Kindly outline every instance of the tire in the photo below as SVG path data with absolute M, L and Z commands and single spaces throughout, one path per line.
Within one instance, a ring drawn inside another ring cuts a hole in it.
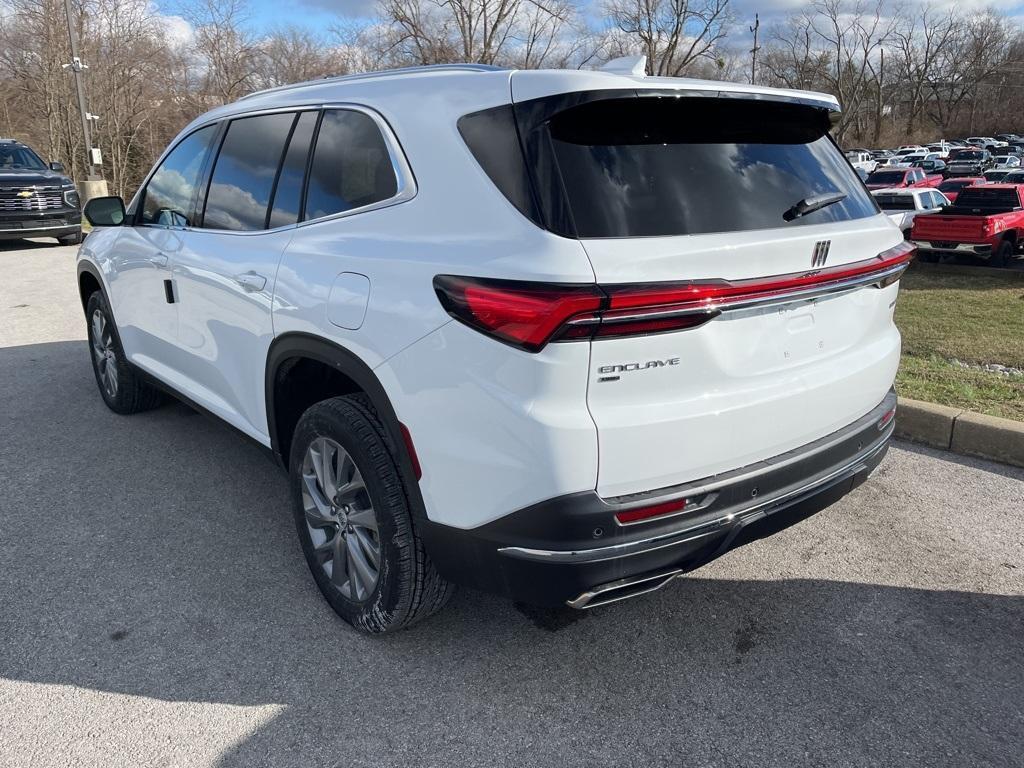
M 296 527 L 305 557 L 316 584 L 335 613 L 358 630 L 372 635 L 405 628 L 437 612 L 448 602 L 455 589 L 436 572 L 415 529 L 406 489 L 378 416 L 365 396 L 359 394 L 325 400 L 309 408 L 300 419 L 293 438 L 289 464 L 290 483 Z
M 61 246 L 72 246 L 81 244 L 84 239 L 82 231 L 80 229 L 78 232 L 68 235 L 62 236 L 57 238 L 58 244 Z
M 989 260 L 988 266 L 995 267 L 1005 267 L 1013 257 L 1014 253 L 1014 248 L 1013 243 L 1008 240 L 1002 240 L 992 254 Z
M 105 403 L 115 413 L 127 415 L 155 408 L 164 402 L 164 395 L 145 381 L 134 367 L 127 361 L 109 308 L 102 292 L 96 290 L 87 301 L 87 334 L 91 361 L 98 388 Z

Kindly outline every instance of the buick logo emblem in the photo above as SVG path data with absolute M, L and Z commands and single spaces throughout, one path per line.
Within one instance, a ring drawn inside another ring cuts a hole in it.
M 827 260 L 829 253 L 831 241 L 827 240 L 816 242 L 812 255 L 812 268 L 819 268 L 824 266 Z

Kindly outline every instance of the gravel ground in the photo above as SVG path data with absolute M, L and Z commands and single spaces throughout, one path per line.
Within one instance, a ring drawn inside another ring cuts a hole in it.
M 41 245 L 0 246 L 0 765 L 20 766 L 547 766 L 1024 766 L 1024 471 L 897 443 L 873 478 L 835 506 L 769 539 L 754 543 L 648 597 L 587 613 L 532 610 L 464 589 L 444 613 L 412 631 L 377 640 L 356 635 L 329 611 L 309 577 L 292 528 L 283 476 L 261 454 L 226 429 L 178 404 L 127 419 L 108 412 L 96 391 L 84 343 L 84 323 L 74 286 L 74 250 Z

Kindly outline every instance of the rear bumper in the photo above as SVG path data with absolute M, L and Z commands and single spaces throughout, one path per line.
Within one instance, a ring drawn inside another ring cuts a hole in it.
M 884 457 L 895 423 L 890 419 L 880 428 L 879 421 L 897 405 L 894 391 L 882 403 L 853 424 L 797 450 L 717 476 L 654 492 L 609 499 L 587 492 L 552 499 L 511 514 L 476 529 L 462 530 L 424 520 L 420 529 L 429 554 L 442 575 L 455 582 L 537 605 L 590 607 L 655 589 L 679 574 L 703 565 L 737 546 L 773 533 L 830 505 L 865 480 Z M 679 498 L 693 501 L 684 513 L 635 525 L 619 526 L 615 513 Z
M 946 253 L 964 253 L 974 255 L 990 255 L 992 251 L 993 247 L 991 243 L 962 243 L 935 241 L 931 241 L 913 240 L 914 244 L 918 247 L 919 250 Z

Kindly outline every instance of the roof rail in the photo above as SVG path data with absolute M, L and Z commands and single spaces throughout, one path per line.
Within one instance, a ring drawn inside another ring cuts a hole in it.
M 241 101 L 264 95 L 310 86 L 329 83 L 348 82 L 381 77 L 386 77 L 424 72 L 454 71 L 471 72 L 487 72 L 500 71 L 507 68 L 492 65 L 472 63 L 455 63 L 451 64 L 439 64 L 414 66 L 347 75 L 329 76 L 317 79 L 279 86 L 254 92 L 239 99 Z

